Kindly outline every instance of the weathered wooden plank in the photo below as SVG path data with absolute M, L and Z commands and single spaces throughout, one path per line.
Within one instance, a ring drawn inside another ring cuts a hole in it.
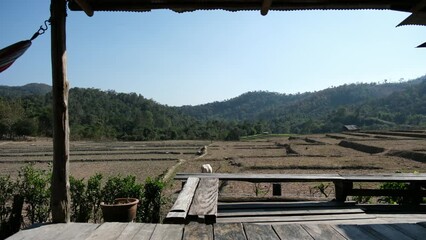
M 28 229 L 21 230 L 17 233 L 8 238 L 8 240 L 34 239 L 39 240 L 50 239 L 54 239 L 61 231 L 67 227 L 67 224 L 42 224 L 38 226 L 34 226 Z
M 214 226 L 210 225 L 195 223 L 191 223 L 187 225 L 186 225 L 184 229 L 184 233 L 183 238 L 185 240 L 213 240 L 213 227 Z
M 314 239 L 318 239 L 337 240 L 345 240 L 345 238 L 337 231 L 329 225 L 327 224 L 318 224 L 314 225 L 310 224 L 303 224 L 302 226 Z
M 375 216 L 370 216 L 366 214 L 332 214 L 328 215 L 298 216 L 269 216 L 261 217 L 263 216 L 253 217 L 235 217 L 217 218 L 217 222 L 220 223 L 245 222 L 257 223 L 280 222 L 293 222 L 316 221 L 324 221 L 345 220 L 368 219 L 375 219 Z
M 199 182 L 199 178 L 189 177 L 187 181 L 170 211 L 173 212 L 187 212 L 191 204 L 194 195 L 198 184 Z
M 373 240 L 378 239 L 373 236 L 367 232 L 364 231 L 356 225 L 332 225 L 333 228 L 337 231 L 343 236 L 347 239 L 352 239 L 356 240 L 360 239 L 365 240 Z
M 166 223 L 185 223 L 195 192 L 199 182 L 199 178 L 195 178 L 192 177 L 188 178 L 188 179 L 183 187 L 182 191 L 179 193 L 178 197 L 170 211 L 167 215 L 164 221 Z
M 244 181 L 253 182 L 295 182 L 303 180 L 304 181 L 314 181 L 312 182 L 320 181 L 324 181 L 343 180 L 343 177 L 338 174 L 263 174 L 241 173 L 187 173 L 177 173 L 175 177 L 176 180 L 185 180 L 190 177 L 205 178 L 218 178 L 221 180 Z
M 113 240 L 117 239 L 125 228 L 127 227 L 128 223 L 108 222 L 106 222 L 102 224 L 94 231 L 91 234 L 86 240 L 101 240 L 99 239 L 106 240 Z
M 71 240 L 76 239 L 74 240 L 81 239 L 85 239 L 90 236 L 93 231 L 100 226 L 99 224 L 87 223 L 68 223 L 66 228 L 61 231 L 53 238 L 51 239 Z
M 406 235 L 412 238 L 417 240 L 426 239 L 426 228 L 423 227 L 417 224 L 411 223 L 413 224 L 405 223 L 401 223 L 397 224 L 394 224 L 388 225 L 396 229 Z
M 279 208 L 286 208 L 284 209 L 298 208 L 302 209 L 313 208 L 347 208 L 351 206 L 354 206 L 355 202 L 351 202 L 341 203 L 333 201 L 309 201 L 305 202 L 232 202 L 228 203 L 218 202 L 218 210 L 235 209 L 256 209 Z
M 246 240 L 246 237 L 241 223 L 230 223 L 226 224 L 215 224 L 213 225 L 214 235 L 214 239 L 217 240 L 230 240 L 228 239 L 237 240 Z
M 135 223 L 129 222 L 126 227 L 122 230 L 121 234 L 118 236 L 117 240 L 125 240 L 132 239 L 139 231 L 142 226 L 141 225 L 143 224 L 139 223 Z
M 365 174 L 361 175 L 349 174 L 264 174 L 242 173 L 177 173 L 175 177 L 176 180 L 185 180 L 190 177 L 205 178 L 218 178 L 221 180 L 240 181 L 257 182 L 275 182 L 310 181 L 326 181 L 345 180 L 355 182 L 386 182 L 390 181 L 403 182 L 426 182 L 426 174 L 424 173 L 413 174 L 409 173 L 376 174 Z
M 182 239 L 184 226 L 183 225 L 167 224 L 157 224 L 151 237 L 150 240 L 180 240 Z
M 394 240 L 406 240 L 411 239 L 411 238 L 399 231 L 393 228 L 388 225 L 382 224 L 372 224 L 370 225 L 362 225 L 358 226 L 364 231 L 367 231 L 368 233 L 373 235 L 377 238 L 381 239 Z
M 217 204 L 218 194 L 219 180 L 216 178 L 210 178 L 205 179 L 201 179 L 199 183 L 193 199 L 193 202 L 188 213 L 188 216 L 204 216 L 206 223 L 213 223 L 216 221 L 217 211 Z
M 164 221 L 164 223 L 181 223 L 185 223 L 187 215 L 187 212 L 169 212 L 166 217 Z
M 376 224 L 389 224 L 387 223 L 389 222 L 378 219 L 370 218 L 372 219 L 349 219 L 331 220 L 327 220 L 323 219 L 319 220 L 303 221 L 295 221 L 279 222 L 279 221 L 271 223 L 272 222 L 265 222 L 255 223 L 258 224 L 272 224 L 276 225 L 287 224 L 330 224 L 335 225 L 340 224 L 351 225 L 355 225 Z
M 250 224 L 244 223 L 246 224 L 243 224 L 246 235 L 248 240 L 279 240 L 279 238 L 276 234 L 275 232 L 270 225 L 264 225 Z
M 138 223 L 140 226 L 139 231 L 133 236 L 132 240 L 149 240 L 151 237 L 153 233 L 155 228 L 156 228 L 156 224 L 150 224 Z
M 390 174 L 365 174 L 361 175 L 349 174 L 340 175 L 342 176 L 344 180 L 347 180 L 355 182 L 390 182 L 388 181 L 395 182 L 402 182 L 421 181 L 425 182 L 426 180 L 426 174 L 424 173 L 412 174 L 414 173 L 394 173 Z
M 303 227 L 299 224 L 282 224 L 278 225 L 272 225 L 273 228 L 276 232 L 280 238 L 282 240 L 311 240 L 313 239 Z
M 346 209 L 318 209 L 296 210 L 292 209 L 284 210 L 271 209 L 265 210 L 247 209 L 225 210 L 221 210 L 217 215 L 217 217 L 234 217 L 257 216 L 286 216 L 295 215 L 299 216 L 308 215 L 314 215 L 337 214 L 351 214 L 364 213 L 363 209 L 355 208 L 350 208 Z

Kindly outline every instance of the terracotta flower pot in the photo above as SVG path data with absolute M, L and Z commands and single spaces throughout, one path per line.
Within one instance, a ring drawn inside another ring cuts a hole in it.
M 130 222 L 134 220 L 136 216 L 137 206 L 139 202 L 139 200 L 135 198 L 118 198 L 114 200 L 114 204 L 105 204 L 103 201 L 100 205 L 102 210 L 104 222 Z

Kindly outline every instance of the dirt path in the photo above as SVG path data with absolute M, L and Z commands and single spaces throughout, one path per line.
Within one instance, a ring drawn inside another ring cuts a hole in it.
M 168 182 L 172 178 L 177 167 L 178 167 L 182 164 L 186 162 L 187 161 L 183 159 L 179 159 L 178 163 L 168 169 L 167 173 L 165 174 L 163 178 L 163 182 Z
M 167 182 L 170 181 L 173 176 L 176 169 L 181 165 L 186 162 L 188 160 L 183 159 L 179 159 L 178 163 L 168 169 L 167 173 L 165 174 L 163 178 L 163 182 Z M 207 155 L 208 151 L 208 147 L 211 145 L 207 145 L 205 148 L 204 153 L 201 155 L 196 157 L 196 158 L 189 160 L 188 161 L 195 160 L 202 158 Z

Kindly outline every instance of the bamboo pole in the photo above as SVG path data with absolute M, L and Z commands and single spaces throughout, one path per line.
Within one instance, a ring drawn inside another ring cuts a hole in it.
M 65 223 L 70 221 L 70 204 L 69 181 L 69 129 L 68 106 L 68 84 L 66 70 L 67 67 L 66 62 L 66 0 L 51 0 L 51 49 L 52 71 L 53 114 L 53 167 L 51 189 L 51 198 L 52 220 L 55 223 Z

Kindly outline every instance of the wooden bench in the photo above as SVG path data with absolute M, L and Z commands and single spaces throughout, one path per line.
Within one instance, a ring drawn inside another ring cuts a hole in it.
M 403 197 L 403 204 L 421 204 L 423 197 L 426 197 L 426 190 L 422 190 L 422 188 L 426 187 L 426 174 L 395 173 L 397 174 L 353 175 L 348 174 L 342 175 L 343 180 L 334 182 L 335 186 L 336 201 L 345 201 L 347 196 L 384 196 Z M 364 182 L 383 183 L 387 182 L 408 183 L 408 187 L 406 190 L 396 189 L 353 189 L 353 182 Z
M 175 176 L 175 180 L 185 180 L 191 177 L 194 177 L 202 179 L 211 178 L 222 180 L 235 181 L 243 181 L 256 183 L 265 182 L 273 183 L 292 182 L 333 182 L 335 186 L 335 191 L 336 201 L 344 202 L 348 196 L 399 196 L 404 198 L 404 203 L 411 204 L 417 204 L 421 203 L 423 197 L 426 197 L 426 191 L 421 188 L 426 186 L 426 173 L 416 174 L 403 173 L 387 174 L 363 175 L 337 174 L 279 174 L 225 173 L 179 173 Z M 408 183 L 409 188 L 405 190 L 391 189 L 354 189 L 352 184 L 356 182 L 370 182 L 374 183 L 393 182 Z
M 219 180 L 237 181 L 241 181 L 257 183 L 308 182 L 333 182 L 335 186 L 335 200 L 339 203 L 345 202 L 348 196 L 394 196 L 403 197 L 405 204 L 420 204 L 426 195 L 426 190 L 421 189 L 426 187 L 426 174 L 377 174 L 373 175 L 327 174 L 255 174 L 249 173 L 245 174 L 237 173 L 179 173 L 175 176 L 175 180 L 182 180 L 186 181 L 175 203 L 165 219 L 165 223 L 187 223 L 191 221 L 203 222 L 208 224 L 216 222 L 218 201 L 218 194 Z M 406 190 L 392 189 L 353 189 L 354 182 L 369 182 L 376 183 L 391 182 L 408 183 L 408 187 Z

